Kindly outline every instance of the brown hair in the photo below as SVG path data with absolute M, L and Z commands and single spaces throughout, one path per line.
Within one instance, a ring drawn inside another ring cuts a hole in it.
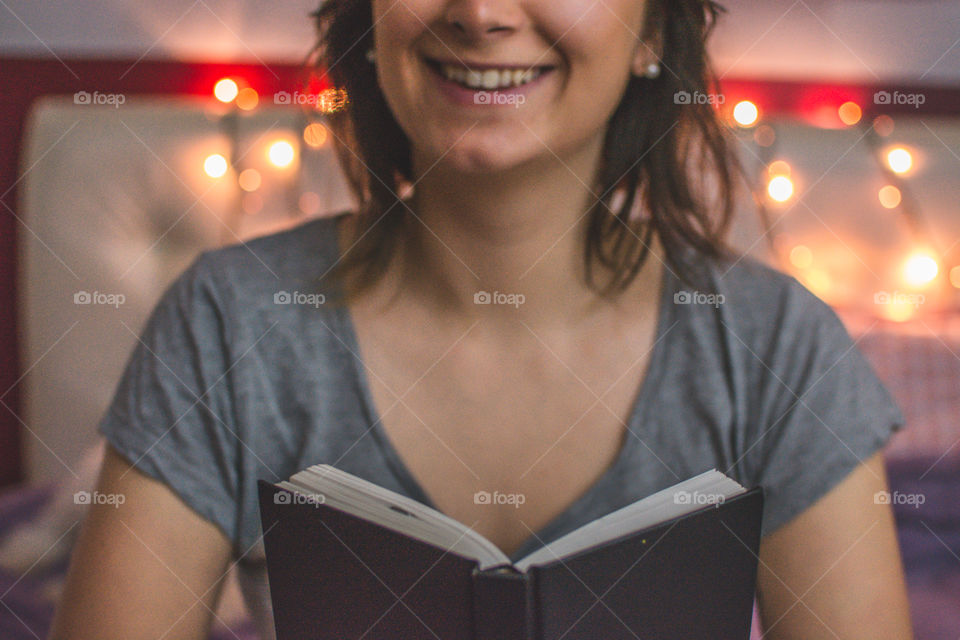
M 619 293 L 631 283 L 648 256 L 650 238 L 655 231 L 664 248 L 668 265 L 685 281 L 709 290 L 710 284 L 698 274 L 696 262 L 682 259 L 687 249 L 714 259 L 733 255 L 724 239 L 735 205 L 734 175 L 743 171 L 711 100 L 702 100 L 716 82 L 706 51 L 706 41 L 724 8 L 712 0 L 649 0 L 646 30 L 662 43 L 661 74 L 655 79 L 632 76 L 608 126 L 598 177 L 600 199 L 589 210 L 584 255 L 588 285 L 603 296 Z M 367 289 L 383 275 L 406 229 L 407 211 L 397 196 L 404 181 L 413 182 L 409 141 L 395 120 L 378 85 L 375 70 L 364 56 L 373 43 L 371 0 L 327 0 L 314 14 L 319 39 L 311 57 L 318 69 L 326 71 L 334 86 L 347 90 L 348 107 L 327 117 L 335 136 L 337 153 L 350 186 L 359 202 L 359 240 L 330 273 L 337 280 L 350 273 L 358 275 L 348 297 Z M 629 217 L 638 197 L 649 217 L 642 221 Z M 604 284 L 598 286 L 593 266 L 596 261 L 610 272 Z M 625 198 L 615 212 L 609 207 L 615 191 L 625 189 Z

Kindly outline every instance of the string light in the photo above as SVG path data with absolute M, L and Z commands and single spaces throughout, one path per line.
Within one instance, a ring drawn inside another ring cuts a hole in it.
M 891 170 L 899 174 L 904 174 L 910 171 L 913 165 L 913 156 L 908 150 L 902 147 L 897 147 L 890 150 L 887 154 L 887 163 Z
M 859 105 L 851 101 L 843 103 L 838 110 L 839 119 L 846 125 L 851 126 L 857 124 L 861 119 L 862 115 L 862 111 Z
M 214 94 L 217 99 L 224 103 L 229 103 L 238 97 L 239 89 L 237 83 L 233 80 L 229 78 L 223 78 L 216 83 L 214 89 Z
M 756 123 L 759 117 L 759 111 L 756 105 L 747 99 L 736 104 L 733 110 L 733 116 L 735 121 L 742 127 L 749 127 Z
M 225 157 L 219 154 L 212 154 L 205 159 L 204 164 L 204 170 L 206 174 L 212 178 L 221 178 L 227 173 L 229 166 Z
M 902 269 L 902 277 L 907 284 L 914 287 L 921 287 L 928 284 L 934 280 L 938 274 L 939 268 L 936 260 L 928 254 L 924 252 L 916 252 L 908 257 L 904 263 Z
M 882 206 L 888 209 L 894 209 L 901 203 L 902 197 L 900 190 L 896 186 L 890 185 L 886 185 L 879 190 L 879 199 Z
M 254 89 L 249 87 L 240 90 L 236 98 L 237 107 L 243 110 L 248 111 L 255 109 L 259 103 L 259 93 Z
M 774 201 L 782 203 L 787 201 L 793 196 L 794 190 L 794 186 L 792 181 L 788 176 L 779 175 L 772 178 L 768 184 L 768 194 Z
M 291 165 L 295 159 L 296 153 L 292 145 L 288 141 L 281 140 L 273 143 L 269 148 L 268 155 L 270 162 L 275 166 L 279 168 L 285 168 Z
M 238 183 L 241 189 L 248 192 L 256 191 L 262 185 L 262 178 L 260 173 L 254 169 L 246 169 L 238 176 Z

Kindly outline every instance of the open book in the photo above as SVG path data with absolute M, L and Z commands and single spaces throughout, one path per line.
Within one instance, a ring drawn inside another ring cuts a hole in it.
M 262 525 L 277 640 L 308 638 L 421 638 L 510 640 L 656 638 L 748 639 L 751 620 L 762 512 L 762 489 L 748 489 L 713 469 L 649 496 L 571 531 L 514 563 L 498 547 L 471 528 L 423 504 L 328 465 L 315 465 L 276 485 L 259 480 Z

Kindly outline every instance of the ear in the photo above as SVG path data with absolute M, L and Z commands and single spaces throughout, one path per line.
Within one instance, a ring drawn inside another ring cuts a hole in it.
M 633 74 L 643 76 L 651 63 L 661 63 L 662 47 L 663 18 L 662 11 L 654 0 L 648 0 L 647 10 L 641 37 L 637 42 L 632 67 Z

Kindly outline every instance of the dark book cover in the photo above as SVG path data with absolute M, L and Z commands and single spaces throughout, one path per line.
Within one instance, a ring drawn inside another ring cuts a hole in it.
M 758 559 L 763 498 L 759 486 L 717 504 L 706 505 L 686 514 L 520 572 L 508 565 L 478 570 L 478 562 L 319 502 L 294 499 L 292 492 L 261 480 L 258 484 L 265 550 L 277 640 L 325 639 L 408 640 L 749 640 Z

